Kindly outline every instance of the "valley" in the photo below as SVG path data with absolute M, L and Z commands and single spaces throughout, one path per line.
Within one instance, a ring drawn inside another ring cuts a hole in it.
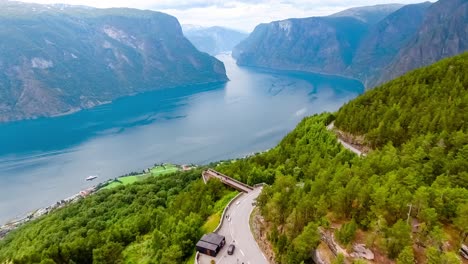
M 97 183 L 84 181 L 88 175 L 99 175 L 99 181 L 105 181 L 133 171 L 140 171 L 156 163 L 194 164 L 206 164 L 214 161 L 244 156 L 271 148 L 306 115 L 326 111 L 334 111 L 342 104 L 363 92 L 362 84 L 354 80 L 303 73 L 268 71 L 238 67 L 230 56 L 223 55 L 218 58 L 224 62 L 231 81 L 226 84 L 182 87 L 163 91 L 156 91 L 121 99 L 114 102 L 65 116 L 0 124 L 0 183 L 5 189 L 0 194 L 0 223 L 6 222 L 41 207 L 47 206 Z M 219 124 L 215 129 L 207 130 L 214 123 Z M 282 105 L 280 109 L 275 106 Z
M 262 264 L 468 264 L 468 2 L 464 0 L 439 0 L 433 3 L 402 0 L 400 4 L 381 4 L 357 7 L 347 2 L 267 1 L 171 1 L 95 2 L 92 7 L 61 4 L 39 4 L 0 0 L 0 213 L 0 264 L 56 263 L 137 264 Z

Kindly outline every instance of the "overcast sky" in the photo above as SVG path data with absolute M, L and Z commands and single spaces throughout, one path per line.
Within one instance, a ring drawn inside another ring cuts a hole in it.
M 304 17 L 328 15 L 345 9 L 350 7 L 370 5 L 390 3 L 399 3 L 406 4 L 423 2 L 423 0 L 238 0 L 234 1 L 224 0 L 22 0 L 25 2 L 48 3 L 60 3 L 92 6 L 101 8 L 106 7 L 126 7 L 155 10 L 167 13 L 176 16 L 182 24 L 189 24 L 205 26 L 213 26 L 215 25 L 228 27 L 250 32 L 257 24 L 277 20 L 295 17 Z

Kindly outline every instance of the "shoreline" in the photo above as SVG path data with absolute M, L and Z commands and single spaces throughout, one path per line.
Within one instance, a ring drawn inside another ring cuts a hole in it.
M 154 166 L 143 170 L 140 174 L 135 175 L 133 174 L 138 172 L 133 172 L 110 179 L 103 182 L 99 182 L 95 185 L 59 201 L 51 205 L 33 210 L 6 222 L 7 223 L 0 223 L 0 240 L 6 237 L 7 234 L 18 228 L 22 225 L 35 220 L 56 210 L 78 201 L 101 190 L 105 189 L 105 187 L 115 182 L 119 182 L 119 179 L 127 177 L 144 177 L 151 173 L 151 177 L 159 175 L 153 175 L 152 169 L 162 166 L 168 166 L 170 165 L 178 167 L 180 171 L 186 171 L 197 167 L 198 166 L 193 164 L 189 165 L 181 165 L 169 163 L 165 163 L 163 164 Z M 264 153 L 272 149 L 271 147 L 266 150 L 248 153 L 241 157 L 229 159 L 231 161 L 235 161 L 248 158 L 257 155 Z M 216 163 L 221 163 L 225 161 L 219 161 Z
M 354 81 L 356 81 L 362 84 L 365 89 L 366 89 L 364 82 L 356 77 L 336 73 L 330 73 L 318 71 L 309 70 L 305 69 L 290 68 L 272 67 L 262 66 L 258 66 L 246 65 L 242 64 L 237 66 L 240 66 L 238 67 L 250 68 L 256 70 L 258 70 L 273 73 L 286 73 L 286 74 L 290 73 L 307 74 L 316 75 L 320 75 L 324 77 L 336 77 Z
M 0 125 L 5 124 L 10 124 L 18 122 L 28 121 L 46 118 L 56 118 L 70 115 L 84 111 L 90 109 L 104 105 L 111 104 L 120 99 L 134 96 L 150 92 L 153 92 L 158 90 L 169 89 L 186 88 L 192 86 L 212 85 L 223 84 L 228 82 L 231 80 L 228 78 L 225 80 L 218 80 L 214 81 L 200 82 L 170 86 L 159 87 L 155 89 L 141 90 L 143 91 L 133 92 L 129 94 L 118 96 L 112 99 L 103 101 L 99 101 L 93 105 L 89 107 L 74 107 L 67 111 L 53 114 L 45 115 L 39 115 L 27 117 L 19 118 L 8 118 L 0 119 Z
M 18 228 L 22 225 L 37 219 L 54 211 L 61 208 L 85 198 L 90 195 L 92 195 L 97 192 L 104 189 L 107 186 L 114 182 L 118 182 L 122 178 L 135 176 L 138 177 L 142 177 L 146 176 L 151 173 L 150 177 L 151 176 L 159 176 L 157 175 L 153 175 L 152 170 L 158 167 L 172 166 L 177 167 L 179 171 L 191 170 L 195 166 L 186 165 L 182 165 L 165 163 L 163 164 L 154 166 L 150 168 L 144 169 L 141 173 L 133 172 L 123 175 L 101 182 L 99 182 L 95 185 L 91 187 L 84 189 L 79 192 L 61 200 L 56 202 L 51 205 L 33 210 L 6 222 L 7 223 L 0 224 L 0 241 L 9 233 L 14 230 Z M 138 175 L 132 175 L 136 173 Z
M 98 185 L 83 190 L 78 193 L 63 199 L 53 204 L 46 207 L 40 208 L 27 213 L 22 217 L 18 217 L 14 219 L 7 222 L 0 227 L 0 241 L 9 233 L 24 224 L 37 219 L 41 217 L 50 213 L 51 212 L 66 206 L 67 205 L 76 202 L 81 199 L 85 197 L 94 193 L 99 190 Z

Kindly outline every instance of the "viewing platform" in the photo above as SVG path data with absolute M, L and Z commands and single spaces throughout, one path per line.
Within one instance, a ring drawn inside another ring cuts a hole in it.
M 214 170 L 212 169 L 208 169 L 202 173 L 202 177 L 205 183 L 210 179 L 212 178 L 216 178 L 218 179 L 225 184 L 239 191 L 246 193 L 248 193 L 254 190 L 254 188 L 248 185 L 230 177 Z

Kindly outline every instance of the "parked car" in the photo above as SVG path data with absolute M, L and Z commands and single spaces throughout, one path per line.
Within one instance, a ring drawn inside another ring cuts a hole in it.
M 228 255 L 232 255 L 233 254 L 235 249 L 235 245 L 234 244 L 230 244 L 227 251 Z

